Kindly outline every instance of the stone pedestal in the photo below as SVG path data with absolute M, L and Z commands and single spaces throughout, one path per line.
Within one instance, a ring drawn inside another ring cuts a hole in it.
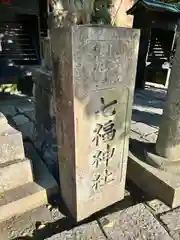
M 56 119 L 57 127 L 58 147 L 61 191 L 64 201 L 74 218 L 79 221 L 108 206 L 124 198 L 124 191 L 126 174 L 128 147 L 128 143 L 132 106 L 139 41 L 139 31 L 132 29 L 92 26 L 73 26 L 72 28 L 66 29 L 56 29 L 52 31 L 52 37 L 53 77 L 55 86 L 56 106 Z
M 169 86 L 167 95 L 167 99 L 165 105 L 159 132 L 158 138 L 156 144 L 151 144 L 147 146 L 140 144 L 139 148 L 145 149 L 145 154 L 137 158 L 131 157 L 134 155 L 130 155 L 129 176 L 130 178 L 141 187 L 147 190 L 146 184 L 152 185 L 148 193 L 160 198 L 168 204 L 173 207 L 180 206 L 180 197 L 179 199 L 180 191 L 180 72 L 179 68 L 180 62 L 180 39 L 179 39 L 175 56 L 173 63 L 172 70 L 169 82 Z M 137 173 L 133 172 L 136 167 Z M 157 186 L 161 184 L 161 189 Z M 148 181 L 150 177 L 151 181 Z

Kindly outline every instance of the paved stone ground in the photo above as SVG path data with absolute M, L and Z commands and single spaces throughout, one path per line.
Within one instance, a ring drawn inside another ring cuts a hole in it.
M 60 209 L 50 206 L 44 206 L 33 211 L 12 219 L 0 225 L 0 239 L 35 239 L 39 240 L 43 239 L 54 240 L 75 239 L 80 240 L 91 239 L 138 240 L 168 240 L 172 239 L 176 240 L 180 240 L 180 208 L 172 210 L 158 199 L 151 199 L 144 193 L 131 183 L 127 183 L 127 190 L 125 199 L 111 207 L 93 216 L 85 222 L 75 226 L 71 220 L 65 216 L 63 204 L 59 203 Z M 149 142 L 155 142 L 157 138 L 158 130 L 161 119 L 162 111 L 166 94 L 166 90 L 152 86 L 147 86 L 145 90 L 136 92 L 134 101 L 131 131 L 131 138 Z M 39 148 L 37 141 L 35 120 L 33 99 L 20 96 L 9 97 L 11 96 L 0 96 L 0 110 L 8 117 L 8 121 L 18 129 L 22 131 L 25 143 L 30 142 L 37 150 L 42 160 L 44 156 L 44 149 Z

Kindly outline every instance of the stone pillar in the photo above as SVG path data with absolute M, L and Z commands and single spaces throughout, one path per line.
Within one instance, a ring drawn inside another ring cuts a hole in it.
M 169 84 L 168 92 L 161 123 L 158 138 L 156 144 L 148 144 L 140 142 L 132 143 L 129 155 L 128 178 L 136 184 L 150 195 L 157 197 L 163 201 L 167 204 L 172 207 L 176 207 L 180 206 L 180 145 L 180 67 L 180 38 L 179 38 L 176 52 L 172 68 Z
M 169 84 L 166 101 L 162 118 L 162 121 L 160 127 L 157 141 L 155 149 L 156 154 L 148 153 L 148 162 L 157 167 L 164 170 L 175 173 L 180 173 L 180 72 L 179 68 L 180 64 L 180 37 L 178 40 L 176 53 L 175 56 L 170 77 Z
M 167 99 L 166 101 L 161 124 L 157 141 L 156 148 L 157 153 L 161 156 L 166 158 L 170 161 L 180 161 L 180 38 L 179 38 L 177 43 L 177 47 L 175 57 L 174 57 L 172 69 L 169 81 L 169 85 L 167 95 Z
M 52 30 L 52 46 L 53 76 L 55 89 L 57 134 L 61 193 L 65 203 L 74 218 L 79 221 L 108 206 L 124 198 L 124 193 L 126 174 L 129 134 L 131 118 L 137 59 L 139 42 L 139 30 L 121 28 L 85 26 L 74 26 L 70 28 L 56 29 Z

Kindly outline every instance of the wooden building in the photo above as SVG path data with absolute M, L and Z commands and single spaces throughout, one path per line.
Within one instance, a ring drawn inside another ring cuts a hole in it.
M 161 2 L 158 0 L 140 0 L 134 4 L 132 8 L 127 11 L 127 15 L 128 14 L 134 15 L 133 27 L 141 29 L 141 33 L 139 53 L 137 72 L 136 83 L 136 88 L 144 88 L 145 82 L 155 82 L 160 83 L 165 85 L 167 83 L 169 74 L 171 70 L 171 61 L 175 48 L 178 19 L 180 18 L 180 4 L 168 4 Z

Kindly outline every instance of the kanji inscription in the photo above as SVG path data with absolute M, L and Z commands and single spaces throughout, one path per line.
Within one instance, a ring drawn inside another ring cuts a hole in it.
M 112 140 L 114 140 L 116 136 L 116 132 L 115 125 L 113 121 L 114 117 L 116 114 L 116 109 L 115 107 L 117 103 L 117 99 L 109 102 L 105 102 L 104 96 L 100 98 L 101 105 L 100 109 L 98 109 L 95 113 L 95 115 L 102 116 L 104 121 L 102 124 L 102 122 L 98 122 L 96 123 L 96 127 L 93 131 L 93 135 L 92 142 L 95 145 L 96 149 L 95 153 L 92 156 L 92 164 L 94 171 L 92 182 L 92 187 L 94 191 L 95 191 L 114 180 L 113 174 L 109 168 L 109 161 L 113 161 L 113 157 L 115 154 L 116 149 L 112 146 L 111 145 Z

